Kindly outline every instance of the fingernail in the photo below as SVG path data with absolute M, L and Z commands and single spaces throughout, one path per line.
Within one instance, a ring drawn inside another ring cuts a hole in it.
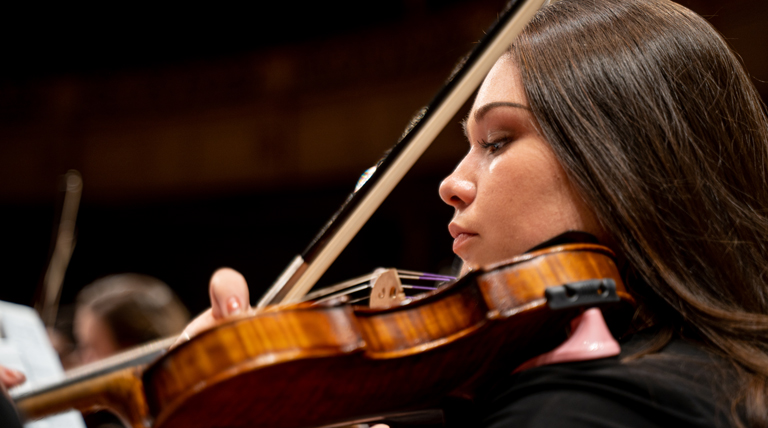
M 236 296 L 231 296 L 227 301 L 226 308 L 228 316 L 229 315 L 235 315 L 241 312 L 242 308 L 241 304 L 239 300 Z

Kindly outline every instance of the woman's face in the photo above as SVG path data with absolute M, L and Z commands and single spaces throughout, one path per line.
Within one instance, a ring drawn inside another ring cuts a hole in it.
M 508 53 L 496 63 L 480 88 L 477 97 L 466 121 L 466 132 L 470 145 L 469 151 L 450 176 L 443 181 L 440 187 L 440 197 L 456 210 L 448 229 L 454 238 L 453 251 L 462 258 L 466 267 L 477 267 L 504 260 L 520 254 L 530 248 L 568 230 L 579 230 L 589 232 L 603 239 L 604 234 L 592 211 L 587 207 L 571 185 L 549 145 L 542 137 L 527 102 L 516 66 Z
M 81 306 L 76 310 L 74 322 L 74 333 L 76 338 L 79 353 L 80 363 L 84 364 L 96 361 L 118 353 L 120 349 L 108 324 L 99 316 L 87 307 Z

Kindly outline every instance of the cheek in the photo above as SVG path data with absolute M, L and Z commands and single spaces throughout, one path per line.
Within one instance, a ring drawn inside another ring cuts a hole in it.
M 485 187 L 489 194 L 492 204 L 499 208 L 497 214 L 509 213 L 509 222 L 516 223 L 520 215 L 525 213 L 532 214 L 554 198 L 562 186 L 560 169 L 559 165 L 546 150 L 542 151 L 537 144 L 520 144 L 519 146 L 490 162 L 488 169 L 488 179 Z
M 521 157 L 526 162 L 506 162 L 502 159 L 498 159 L 491 163 L 485 186 L 485 208 L 489 246 L 487 251 L 496 253 L 495 257 L 509 258 L 519 254 L 536 244 L 537 234 L 546 215 L 542 209 L 551 197 L 549 193 L 552 179 L 538 167 L 542 164 L 529 156 Z M 491 257 L 490 253 L 485 257 Z
M 487 185 L 487 210 L 491 244 L 487 250 L 497 253 L 496 257 L 508 258 L 517 255 L 538 244 L 567 230 L 584 229 L 579 211 L 580 201 L 572 189 L 559 164 L 549 150 L 540 146 L 531 146 L 508 154 L 517 155 L 506 160 L 500 157 L 490 163 Z

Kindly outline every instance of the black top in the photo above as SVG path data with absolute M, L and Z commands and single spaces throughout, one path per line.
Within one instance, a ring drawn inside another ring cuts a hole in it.
M 582 362 L 558 364 L 531 369 L 508 377 L 471 412 L 475 421 L 482 420 L 481 426 L 491 428 L 513 427 L 517 428 L 554 426 L 567 427 L 727 427 L 732 425 L 729 418 L 731 394 L 727 393 L 733 374 L 728 372 L 727 365 L 698 346 L 681 339 L 674 339 L 658 353 L 647 355 L 636 360 L 624 362 L 620 360 L 646 346 L 652 339 L 652 333 L 636 335 L 622 346 L 622 356 Z M 466 425 L 468 415 L 464 414 L 462 423 L 453 425 Z

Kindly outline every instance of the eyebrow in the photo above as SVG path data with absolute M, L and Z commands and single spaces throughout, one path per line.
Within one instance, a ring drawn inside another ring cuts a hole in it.
M 511 102 L 506 102 L 500 101 L 498 102 L 492 102 L 484 105 L 479 108 L 475 111 L 474 116 L 475 121 L 479 121 L 490 111 L 496 108 L 501 107 L 507 107 L 520 108 L 528 111 L 532 111 L 530 107 L 519 103 Z M 467 125 L 469 114 L 466 118 L 461 121 L 461 125 L 465 136 L 468 140 Z
M 491 110 L 495 108 L 502 107 L 508 107 L 521 108 L 528 111 L 532 111 L 530 107 L 519 103 L 511 102 L 492 102 L 487 104 L 486 104 L 476 110 L 474 116 L 475 120 L 478 121 L 484 116 Z

